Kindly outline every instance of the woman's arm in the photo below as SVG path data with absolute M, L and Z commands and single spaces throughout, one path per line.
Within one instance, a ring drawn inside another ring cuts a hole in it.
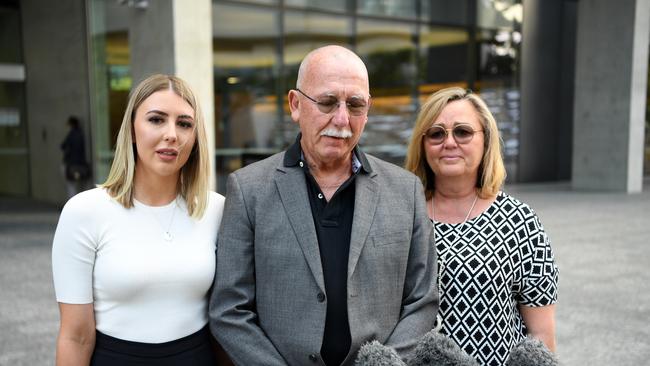
M 88 304 L 71 304 L 59 303 L 60 315 L 61 320 L 59 333 L 57 341 L 56 360 L 56 366 L 84 366 L 89 365 L 95 344 L 95 329 L 94 308 L 92 303 Z
M 538 307 L 532 307 L 524 305 L 519 305 L 519 310 L 528 331 L 528 336 L 541 340 L 552 352 L 556 352 L 555 329 L 555 304 Z

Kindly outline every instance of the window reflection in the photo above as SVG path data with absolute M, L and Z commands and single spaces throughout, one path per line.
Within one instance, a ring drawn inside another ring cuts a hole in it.
M 500 30 L 483 30 L 477 33 L 477 46 L 479 50 L 478 67 L 478 81 L 476 87 L 494 115 L 501 133 L 504 145 L 504 159 L 509 180 L 516 179 L 519 150 L 520 104 L 520 97 L 518 77 L 518 62 L 521 37 L 518 31 Z
M 0 3 L 0 63 L 22 63 L 22 54 L 20 12 L 17 3 L 16 5 L 10 4 L 13 2 L 8 2 L 8 4 L 4 5 Z
M 422 26 L 420 33 L 420 60 L 418 70 L 418 86 L 421 103 L 436 91 L 446 87 L 453 86 L 468 87 L 467 81 L 468 75 L 468 33 L 465 29 L 461 29 L 427 26 Z
M 92 147 L 97 158 L 94 162 L 94 176 L 97 182 L 104 181 L 108 174 L 114 153 L 114 147 L 128 99 L 128 94 L 132 84 L 130 73 L 130 55 L 128 37 L 128 7 L 122 6 L 115 2 L 109 2 L 101 0 L 91 0 L 89 4 L 89 19 L 90 51 L 92 60 L 91 69 L 93 79 L 91 96 L 93 100 L 92 107 L 92 118 L 94 125 L 94 133 Z
M 331 0 L 327 1 L 315 0 L 284 0 L 285 5 L 298 7 L 320 9 L 334 11 L 341 11 L 341 12 L 346 10 L 346 0 Z
M 468 0 L 456 0 L 452 1 L 446 0 L 423 0 L 421 3 L 422 19 L 433 22 L 452 25 L 467 25 L 468 23 L 467 19 L 468 11 Z
M 265 4 L 269 4 L 269 5 L 278 3 L 278 0 L 229 0 L 232 2 L 248 3 Z
M 518 152 L 519 100 L 517 63 L 520 37 L 521 8 L 519 0 L 361 0 L 355 1 L 337 0 L 326 2 L 312 0 L 256 1 L 213 0 L 215 96 L 218 190 L 224 193 L 227 174 L 246 164 L 283 149 L 293 142 L 299 127 L 290 119 L 286 97 L 287 90 L 294 87 L 300 62 L 308 52 L 323 45 L 338 44 L 352 48 L 362 57 L 369 71 L 372 101 L 368 124 L 361 140 L 364 150 L 401 165 L 417 109 L 422 101 L 437 90 L 450 86 L 468 87 L 481 92 L 495 113 L 506 142 L 506 156 L 510 177 L 514 177 Z
M 284 121 L 279 130 L 282 135 L 283 145 L 287 146 L 293 142 L 298 132 L 298 125 L 293 123 L 289 115 L 288 103 L 286 99 L 286 92 L 295 87 L 298 70 L 301 61 L 309 52 L 319 47 L 331 44 L 337 44 L 346 47 L 350 47 L 349 42 L 351 38 L 351 21 L 350 17 L 334 16 L 297 11 L 286 11 L 284 18 L 284 26 L 285 30 L 283 55 L 284 61 L 284 90 L 282 94 L 283 99 Z
M 25 107 L 25 88 L 23 82 L 0 81 L 0 170 L 3 174 L 3 178 L 0 182 L 0 193 L 12 195 L 29 195 L 29 155 L 27 137 L 27 129 Z M 52 121 L 60 123 L 62 129 L 64 127 L 65 121 Z
M 275 150 L 278 113 L 277 89 L 278 85 L 278 60 L 276 51 L 279 33 L 277 11 L 253 7 L 219 4 L 213 4 L 213 28 L 214 71 L 217 174 L 218 191 L 225 191 L 226 175 L 246 164 L 246 160 L 258 155 L 265 156 Z
M 392 16 L 408 18 L 416 18 L 416 5 L 418 0 L 357 0 L 357 10 L 359 14 L 385 16 Z
M 512 29 L 521 24 L 523 16 L 523 6 L 519 0 L 477 0 L 477 26 L 485 28 L 505 28 Z
M 18 2 L 8 2 L 0 5 L 0 68 L 4 68 L 3 77 L 0 77 L 0 173 L 3 177 L 0 181 L 0 194 L 17 195 L 29 195 L 29 155 L 27 133 L 25 95 L 24 70 L 22 55 L 22 50 L 20 18 L 20 11 Z M 22 70 L 23 77 L 18 76 L 21 72 L 17 70 Z M 7 73 L 7 69 L 16 71 Z M 59 121 L 63 125 L 66 121 Z
M 372 103 L 368 122 L 361 140 L 365 150 L 397 164 L 402 164 L 406 149 L 406 143 L 417 106 L 413 97 L 416 92 L 417 66 L 416 67 L 415 27 L 404 23 L 359 20 L 357 27 L 357 52 L 363 59 L 368 69 L 371 89 Z

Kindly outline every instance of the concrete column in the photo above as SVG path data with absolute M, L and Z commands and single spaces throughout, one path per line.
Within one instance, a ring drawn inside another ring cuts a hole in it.
M 643 146 L 646 99 L 649 34 L 650 30 L 650 0 L 583 0 L 578 2 L 578 18 L 574 118 L 572 184 L 575 189 L 606 190 L 629 192 L 640 192 L 642 188 Z
M 521 114 L 519 146 L 519 158 L 516 181 L 523 182 L 557 180 L 558 166 L 558 129 L 562 127 L 559 111 L 559 95 L 560 85 L 559 70 L 563 67 L 560 63 L 560 55 L 562 36 L 562 0 L 523 0 L 524 15 L 522 24 L 521 69 Z
M 210 188 L 216 190 L 216 173 L 214 157 L 215 147 L 215 130 L 213 56 L 212 4 L 211 0 L 174 0 L 174 10 L 175 18 L 174 27 L 175 61 L 176 75 L 187 81 L 193 88 L 199 100 L 205 120 L 211 163 Z
M 571 164 L 573 120 L 573 88 L 574 84 L 576 3 L 572 1 L 558 0 L 523 0 L 524 15 L 522 29 L 523 37 L 521 49 L 521 113 L 518 168 L 515 180 L 519 182 L 533 182 L 563 180 L 569 180 L 571 176 Z
M 175 75 L 187 81 L 197 95 L 205 118 L 206 124 L 212 171 L 210 185 L 212 190 L 216 188 L 214 161 L 215 139 L 213 68 L 212 33 L 212 4 L 210 0 L 149 0 L 147 8 L 132 8 L 129 35 L 132 76 L 135 84 L 153 73 L 162 73 Z
M 37 0 L 24 0 L 20 2 L 26 76 L 26 102 L 29 143 L 31 191 L 34 198 L 55 203 L 65 202 L 66 196 L 64 179 L 60 171 L 62 156 L 60 145 L 68 130 L 66 123 L 69 115 L 77 115 L 81 120 L 83 129 L 86 135 L 86 155 L 90 157 L 89 120 L 90 116 L 88 78 L 88 62 L 86 42 L 86 18 L 84 0 L 63 0 L 55 2 L 44 2 Z
M 131 74 L 134 86 L 141 81 L 152 74 L 159 73 L 175 75 L 175 47 L 174 30 L 175 24 L 173 4 L 174 0 L 157 0 L 148 2 L 145 8 L 131 8 L 129 20 L 129 41 L 131 68 Z

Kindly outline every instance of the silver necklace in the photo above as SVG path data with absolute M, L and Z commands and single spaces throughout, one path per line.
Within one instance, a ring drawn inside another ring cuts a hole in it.
M 166 227 L 163 225 L 151 207 L 147 206 L 146 207 L 151 215 L 152 215 L 157 223 L 163 231 L 163 238 L 166 242 L 170 242 L 173 240 L 173 236 L 170 230 L 175 216 L 177 206 L 177 199 L 174 199 L 173 204 L 172 213 L 169 222 Z
M 441 280 L 448 261 L 452 258 L 448 256 L 453 246 L 454 245 L 449 245 L 449 246 L 440 260 L 440 265 L 438 269 L 437 280 L 439 296 L 439 302 L 441 301 L 442 295 L 442 287 Z M 457 225 L 459 229 L 465 225 L 469 218 L 475 206 L 478 199 L 478 194 L 475 193 L 475 197 L 471 206 L 465 217 L 462 222 Z M 436 242 L 435 233 L 435 207 L 432 196 L 430 203 L 432 218 L 433 231 L 433 235 L 434 243 Z M 436 317 L 436 323 L 434 328 L 436 332 L 439 332 L 442 327 L 442 319 L 439 312 Z M 463 232 L 461 232 L 457 229 L 455 229 L 458 238 L 462 237 Z M 467 244 L 467 243 L 459 249 L 459 252 L 463 250 Z

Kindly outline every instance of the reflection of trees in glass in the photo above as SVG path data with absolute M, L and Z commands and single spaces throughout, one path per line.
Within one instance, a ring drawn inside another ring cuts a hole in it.
M 517 24 L 521 24 L 523 17 L 523 7 L 520 0 L 477 0 L 477 23 L 480 27 L 493 28 L 508 28 L 510 29 Z
M 515 76 L 517 72 L 517 63 L 519 52 L 519 47 L 521 36 L 519 32 L 513 32 L 502 30 L 498 31 L 486 30 L 482 30 L 479 36 L 479 75 L 483 78 L 497 77 L 500 78 Z
M 364 57 L 364 61 L 367 67 L 373 90 L 377 89 L 377 92 L 373 92 L 373 95 L 378 92 L 380 96 L 383 88 L 391 88 L 390 95 L 399 92 L 408 95 L 415 76 L 415 66 L 413 50 L 407 49 L 390 52 L 380 52 L 372 53 Z

